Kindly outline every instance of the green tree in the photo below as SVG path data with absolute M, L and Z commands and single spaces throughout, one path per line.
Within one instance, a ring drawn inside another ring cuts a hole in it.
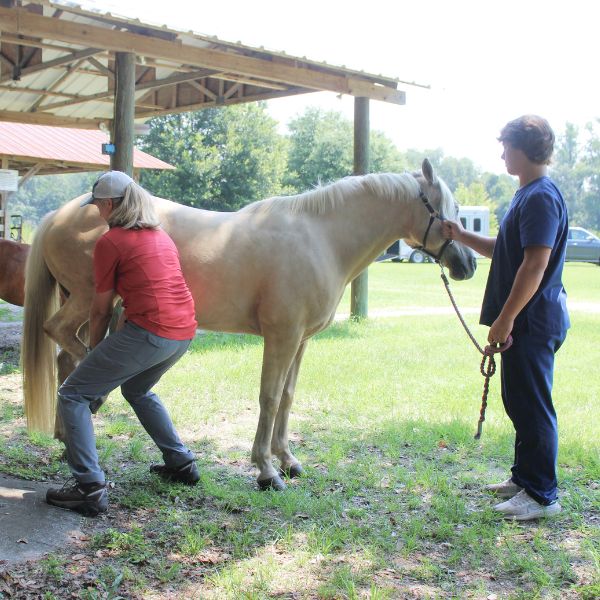
M 557 136 L 556 148 L 550 170 L 550 174 L 557 184 L 566 202 L 571 221 L 576 223 L 581 219 L 584 223 L 585 215 L 583 209 L 583 202 L 585 171 L 585 167 L 580 159 L 579 138 L 579 129 L 574 125 L 567 122 L 564 134 Z
M 302 192 L 321 184 L 325 184 L 352 174 L 353 170 L 353 128 L 351 122 L 343 117 L 341 113 L 333 111 L 326 111 L 310 106 L 301 116 L 295 118 L 288 124 L 289 136 L 288 169 L 285 181 L 295 192 Z
M 405 157 L 385 134 L 377 130 L 372 130 L 370 137 L 370 171 L 381 173 L 401 173 L 408 170 L 408 164 Z
M 487 194 L 491 202 L 494 207 L 494 211 L 497 221 L 500 222 L 504 216 L 508 208 L 517 188 L 516 180 L 512 177 L 506 174 L 483 173 L 481 179 Z
M 74 174 L 63 174 L 36 176 L 26 181 L 19 191 L 11 195 L 9 202 L 9 212 L 14 215 L 18 214 L 22 216 L 23 220 L 33 225 L 37 225 L 46 214 L 56 209 L 68 201 L 90 190 L 99 173 L 76 173 Z
M 286 155 L 285 148 L 286 141 L 277 131 L 277 122 L 267 114 L 265 103 L 250 103 L 231 107 L 207 109 L 202 111 L 159 117 L 150 121 L 150 133 L 139 141 L 142 149 L 176 166 L 176 171 L 144 172 L 140 182 L 155 194 L 192 206 L 213 210 L 231 211 L 236 210 L 251 202 L 281 193 L 282 189 L 281 183 L 285 168 Z
M 437 173 L 446 181 L 444 176 L 439 171 L 441 165 L 444 157 L 444 152 L 440 147 L 435 149 L 428 149 L 421 151 L 414 149 L 409 149 L 403 154 L 408 170 L 413 171 L 420 171 L 424 159 L 428 158 L 434 167 Z
M 326 111 L 313 107 L 308 107 L 303 114 L 295 118 L 288 124 L 289 136 L 288 170 L 285 182 L 294 191 L 300 193 L 320 184 L 325 184 L 352 174 L 354 167 L 354 135 L 352 122 L 336 111 Z M 406 161 L 390 139 L 381 132 L 375 130 L 370 132 L 370 172 L 403 172 L 406 168 Z
M 575 224 L 600 231 L 600 139 L 597 129 L 600 124 L 600 119 L 597 119 L 586 126 L 587 139 L 582 150 L 581 162 L 576 165 L 575 170 L 576 176 L 581 176 L 581 191 L 573 220 Z
M 455 192 L 461 184 L 467 188 L 480 179 L 480 175 L 479 171 L 471 159 L 465 158 L 443 157 L 437 169 L 438 175 L 443 179 L 450 189 Z

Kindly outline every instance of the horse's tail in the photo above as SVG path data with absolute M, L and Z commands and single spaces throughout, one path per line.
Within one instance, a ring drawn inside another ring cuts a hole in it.
M 50 433 L 54 430 L 54 425 L 57 385 L 56 343 L 44 332 L 44 324 L 59 308 L 59 292 L 57 282 L 49 270 L 44 258 L 42 249 L 44 234 L 50 222 L 50 217 L 46 217 L 39 227 L 32 243 L 26 265 L 25 286 L 24 318 L 21 351 L 21 362 L 23 381 L 23 390 L 28 429 Z

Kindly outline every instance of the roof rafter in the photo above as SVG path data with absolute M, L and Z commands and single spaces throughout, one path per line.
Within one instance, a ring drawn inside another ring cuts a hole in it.
M 203 70 L 192 73 L 180 74 L 160 80 L 155 80 L 136 84 L 135 89 L 137 91 L 153 89 L 171 86 L 184 82 L 188 82 L 205 77 L 209 74 L 213 74 L 213 71 Z M 82 103 L 92 100 L 99 100 L 114 97 L 114 90 L 107 91 L 91 95 L 77 96 L 72 99 L 47 105 L 40 107 L 45 111 L 49 111 L 55 109 Z
M 42 63 L 21 69 L 20 74 L 21 78 L 25 76 L 51 68 L 57 67 L 71 63 L 81 58 L 85 58 L 105 52 L 103 50 L 95 48 L 87 48 L 87 49 L 74 52 L 66 56 L 61 57 Z M 13 80 L 13 75 L 0 77 L 0 83 L 11 80 Z M 0 21 L 2 17 L 2 11 L 5 9 L 0 9 Z

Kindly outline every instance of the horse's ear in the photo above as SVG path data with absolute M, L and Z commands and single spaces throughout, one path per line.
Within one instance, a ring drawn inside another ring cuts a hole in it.
M 422 165 L 422 171 L 424 176 L 428 183 L 433 185 L 437 180 L 437 179 L 434 173 L 433 168 L 428 158 L 424 158 Z

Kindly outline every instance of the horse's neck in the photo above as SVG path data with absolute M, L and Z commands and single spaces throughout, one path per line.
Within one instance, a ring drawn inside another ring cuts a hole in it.
M 410 200 L 391 200 L 368 194 L 349 199 L 346 205 L 326 220 L 333 248 L 342 271 L 347 274 L 347 282 L 353 279 L 361 272 L 393 242 L 408 235 L 413 219 L 412 206 Z

